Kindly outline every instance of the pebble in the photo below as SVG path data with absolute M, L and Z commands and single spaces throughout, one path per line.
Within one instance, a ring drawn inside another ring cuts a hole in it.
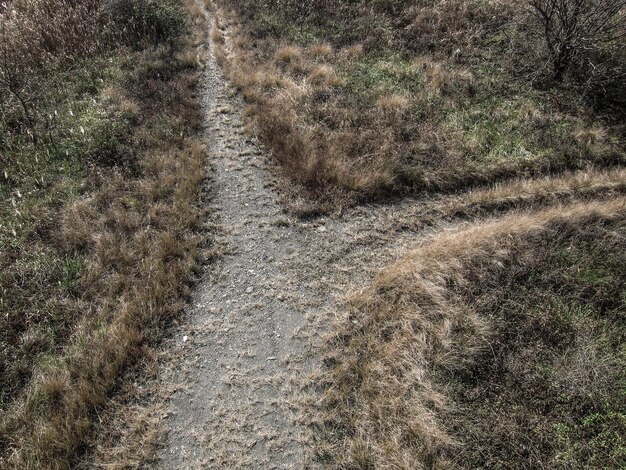
M 245 292 L 248 294 L 252 293 L 253 291 L 253 287 L 248 287 Z

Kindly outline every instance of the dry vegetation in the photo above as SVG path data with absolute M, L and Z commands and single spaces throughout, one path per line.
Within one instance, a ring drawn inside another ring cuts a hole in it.
M 626 448 L 622 439 L 626 430 L 626 406 L 624 383 L 625 305 L 625 199 L 618 198 L 605 202 L 580 203 L 539 212 L 515 214 L 438 238 L 414 251 L 382 273 L 371 287 L 350 299 L 348 315 L 339 322 L 330 342 L 321 420 L 320 459 L 333 468 L 622 468 L 626 463 Z
M 298 188 L 302 216 L 361 201 L 426 191 L 456 194 L 430 198 L 415 225 L 553 205 L 541 211 L 510 214 L 424 244 L 381 274 L 371 287 L 353 297 L 329 342 L 318 446 L 320 462 L 336 468 L 553 468 L 626 466 L 626 397 L 624 370 L 626 214 L 625 127 L 626 48 L 623 0 L 353 0 L 304 2 L 293 0 L 214 0 L 216 24 L 211 33 L 218 61 L 246 99 L 254 130 Z M 129 390 L 119 377 L 149 352 L 182 307 L 207 237 L 200 201 L 206 151 L 199 137 L 202 115 L 196 94 L 204 33 L 196 32 L 179 0 L 0 0 L 0 468 L 70 468 L 89 447 L 94 421 L 116 390 Z M 122 435 L 122 453 L 100 458 L 103 466 L 136 465 L 150 457 L 139 439 L 156 433 L 150 423 L 136 436 Z
M 0 13 L 0 175 L 0 419 L 0 468 L 69 468 L 85 448 L 92 421 L 106 404 L 123 370 L 145 354 L 146 346 L 159 339 L 163 326 L 180 311 L 205 238 L 200 202 L 206 152 L 199 137 L 202 115 L 196 96 L 198 58 L 195 45 L 202 40 L 185 33 L 189 23 L 182 4 L 171 0 L 113 1 L 16 0 L 3 3 Z
M 529 176 L 587 167 L 613 165 L 624 161 L 623 93 L 626 59 L 623 46 L 624 14 L 621 1 L 545 0 L 535 2 L 489 1 L 397 1 L 315 2 L 313 7 L 294 1 L 263 1 L 216 1 L 220 7 L 215 35 L 221 45 L 220 57 L 229 76 L 248 100 L 258 135 L 297 184 L 319 200 L 331 200 L 335 203 L 431 189 L 445 191 L 519 175 Z M 576 3 L 582 19 L 577 24 L 562 5 Z M 561 13 L 541 16 L 542 6 Z

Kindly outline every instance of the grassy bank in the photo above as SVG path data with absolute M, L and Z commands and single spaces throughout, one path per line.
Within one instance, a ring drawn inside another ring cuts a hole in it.
M 0 117 L 0 296 L 0 413 L 0 465 L 6 468 L 68 468 L 84 447 L 91 422 L 100 407 L 104 406 L 122 371 L 144 353 L 142 346 L 158 339 L 164 325 L 181 310 L 204 240 L 200 202 L 206 152 L 199 137 L 202 116 L 196 95 L 198 72 L 197 39 L 192 36 L 188 14 L 182 3 L 166 0 L 133 2 L 117 0 L 105 5 L 48 0 L 25 2 L 15 0 L 0 18 L 4 41 L 9 37 L 15 54 L 5 54 L 0 86 L 3 102 Z
M 519 175 L 530 176 L 595 165 L 602 166 L 624 162 L 623 103 L 599 98 L 598 84 L 578 81 L 573 71 L 557 84 L 543 68 L 547 59 L 541 26 L 525 2 L 463 2 L 384 1 L 326 2 L 304 5 L 299 2 L 253 2 L 241 0 L 215 2 L 221 8 L 214 35 L 222 50 L 222 61 L 229 76 L 247 98 L 258 134 L 291 178 L 317 199 L 352 200 L 426 190 L 446 191 Z M 626 61 L 616 42 L 602 46 L 615 53 L 616 67 L 623 72 Z
M 626 464 L 624 378 L 624 234 L 624 199 L 620 198 L 605 202 L 582 203 L 485 222 L 427 243 L 384 271 L 372 286 L 352 298 L 346 317 L 342 318 L 330 342 L 321 421 L 320 460 L 334 468 L 589 468 L 618 468 Z

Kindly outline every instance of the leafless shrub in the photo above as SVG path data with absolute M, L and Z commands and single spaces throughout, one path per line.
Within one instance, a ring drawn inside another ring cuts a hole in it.
M 599 49 L 610 46 L 626 35 L 624 27 L 626 0 L 529 0 L 529 4 L 543 26 L 543 34 L 552 65 L 553 79 L 558 82 L 562 81 L 567 71 L 577 59 L 590 60 L 592 55 Z

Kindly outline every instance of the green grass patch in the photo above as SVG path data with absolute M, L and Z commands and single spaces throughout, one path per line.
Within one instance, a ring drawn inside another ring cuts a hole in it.
M 550 160 L 560 151 L 551 146 L 546 146 L 544 142 L 537 142 L 536 135 L 529 131 L 538 125 L 538 116 L 543 115 L 542 107 L 533 100 L 526 97 L 506 98 L 495 96 L 484 99 L 477 99 L 449 105 L 443 112 L 441 130 L 452 140 L 459 143 L 467 158 L 477 163 L 491 164 L 504 162 L 523 161 Z
M 368 57 L 353 64 L 347 72 L 347 87 L 350 92 L 362 95 L 378 94 L 382 92 L 395 93 L 418 93 L 424 84 L 424 78 L 422 73 L 411 61 L 409 56 L 401 53 L 391 53 L 385 55 Z

